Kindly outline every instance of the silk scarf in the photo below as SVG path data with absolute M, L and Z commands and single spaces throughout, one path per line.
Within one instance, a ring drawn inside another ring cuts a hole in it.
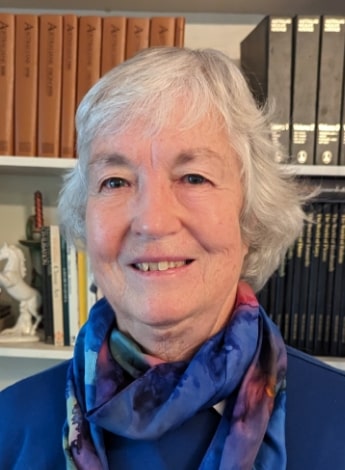
M 189 361 L 166 363 L 144 354 L 139 362 L 144 365 L 142 371 L 135 367 L 135 373 L 127 373 L 138 359 L 131 359 L 126 352 L 122 358 L 112 355 L 109 340 L 113 335 L 116 315 L 105 299 L 100 300 L 91 310 L 88 320 L 79 333 L 67 381 L 67 419 L 62 433 L 67 469 L 82 469 L 105 470 L 109 469 L 104 444 L 104 430 L 133 439 L 156 439 L 168 430 L 176 428 L 197 412 L 211 407 L 224 400 L 225 406 L 217 429 L 200 465 L 198 470 L 282 470 L 286 468 L 286 458 L 284 433 L 285 423 L 285 397 L 286 349 L 278 329 L 259 305 L 253 292 L 247 284 L 239 282 L 236 304 L 227 326 L 204 343 Z M 138 358 L 138 348 L 134 354 Z

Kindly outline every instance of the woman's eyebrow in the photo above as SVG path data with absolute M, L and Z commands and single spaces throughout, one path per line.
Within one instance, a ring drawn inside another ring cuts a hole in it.
M 122 154 L 114 152 L 115 153 L 97 153 L 93 155 L 89 163 L 89 168 L 100 166 L 125 166 L 129 167 L 132 166 L 131 161 L 127 157 Z

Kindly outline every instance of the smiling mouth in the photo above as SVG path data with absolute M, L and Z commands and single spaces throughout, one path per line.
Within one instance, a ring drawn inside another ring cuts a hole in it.
M 186 265 L 190 264 L 193 260 L 185 260 L 183 261 L 166 261 L 152 262 L 148 262 L 136 263 L 133 265 L 135 269 L 145 272 L 150 271 L 165 271 L 171 269 L 179 268 Z

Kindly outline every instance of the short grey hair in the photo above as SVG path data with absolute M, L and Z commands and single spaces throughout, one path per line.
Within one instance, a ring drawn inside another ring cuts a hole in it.
M 85 228 L 85 213 L 88 195 L 88 166 L 93 142 L 97 137 L 120 134 L 138 119 L 144 119 L 145 124 L 143 132 L 156 133 L 165 126 L 174 110 L 178 98 L 182 97 L 185 108 L 180 125 L 182 130 L 191 126 L 207 115 L 220 117 L 219 124 L 225 127 L 229 137 L 229 144 L 241 161 L 244 202 L 241 214 L 241 225 L 242 235 L 249 248 L 240 277 L 245 280 L 258 292 L 283 259 L 287 250 L 301 233 L 305 216 L 303 206 L 309 197 L 306 190 L 291 173 L 286 166 L 275 163 L 274 156 L 277 151 L 277 145 L 271 138 L 268 109 L 259 107 L 253 97 L 242 72 L 224 53 L 211 49 L 197 49 L 161 47 L 145 49 L 132 58 L 111 70 L 90 89 L 79 105 L 76 116 L 77 144 L 78 161 L 76 167 L 66 176 L 60 195 L 58 206 L 61 228 L 70 241 L 86 243 Z

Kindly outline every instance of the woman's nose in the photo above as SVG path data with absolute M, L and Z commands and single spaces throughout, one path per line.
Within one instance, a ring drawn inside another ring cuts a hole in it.
M 132 225 L 132 230 L 138 235 L 150 238 L 159 238 L 176 233 L 181 227 L 180 212 L 180 208 L 172 187 L 167 183 L 161 183 L 148 186 L 142 189 L 133 208 Z

